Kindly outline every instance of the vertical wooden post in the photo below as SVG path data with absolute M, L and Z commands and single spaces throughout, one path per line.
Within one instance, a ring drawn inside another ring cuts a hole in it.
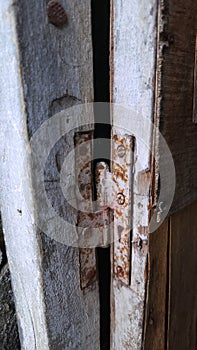
M 130 128 L 132 129 L 133 117 L 138 116 L 139 127 L 144 127 L 144 122 L 146 117 L 151 123 L 154 107 L 154 90 L 153 86 L 155 74 L 156 36 L 157 5 L 157 1 L 153 0 L 146 2 L 140 0 L 136 2 L 114 0 L 112 3 L 111 16 L 111 102 L 119 104 L 131 111 L 127 116 L 125 125 L 123 125 L 123 113 L 116 113 L 116 108 L 113 109 L 112 123 L 114 135 L 116 131 L 116 126 L 122 123 L 123 129 L 122 133 L 127 133 Z M 135 170 L 133 188 L 133 228 L 131 240 L 133 242 L 131 248 L 132 259 L 131 266 L 130 285 L 127 286 L 122 283 L 112 274 L 112 283 L 111 320 L 112 326 L 111 345 L 112 349 L 130 349 L 137 350 L 141 349 L 143 340 L 144 306 L 145 305 L 147 276 L 146 272 L 147 266 L 148 251 L 147 247 L 143 243 L 141 249 L 137 242 L 148 233 L 151 178 L 151 170 L 150 157 L 151 151 L 148 147 L 144 147 L 137 135 L 130 135 L 136 137 L 134 160 L 135 158 L 134 166 Z M 152 139 L 151 128 L 147 128 L 147 142 L 151 145 Z M 112 251 L 112 267 L 114 257 Z
M 195 326 L 196 308 L 195 296 L 197 292 L 197 286 L 195 282 L 196 260 L 197 250 L 196 229 L 197 225 L 196 214 L 197 189 L 196 185 L 197 171 L 197 160 L 196 156 L 197 150 L 197 130 L 195 122 L 194 109 L 196 98 L 196 43 L 197 21 L 197 2 L 190 0 L 186 2 L 177 0 L 164 1 L 160 0 L 158 4 L 158 22 L 157 45 L 155 109 L 155 123 L 160 126 L 160 131 L 164 136 L 170 148 L 176 168 L 176 188 L 174 200 L 170 212 L 171 216 L 157 232 L 153 233 L 150 242 L 150 282 L 148 287 L 147 312 L 144 346 L 146 350 L 160 349 L 164 350 L 189 349 L 195 348 L 196 336 Z M 161 156 L 160 142 L 157 140 L 155 144 L 156 153 Z M 160 260 L 160 267 L 156 266 Z
M 93 101 L 93 73 L 91 27 L 91 11 L 90 0 L 80 2 L 76 0 L 72 1 L 60 0 L 59 3 L 66 13 L 67 23 L 62 26 L 52 24 L 51 17 L 47 17 L 47 8 L 49 1 L 40 0 L 36 1 L 19 1 L 5 0 L 0 5 L 0 28 L 1 36 L 0 47 L 1 69 L 0 79 L 1 89 L 0 105 L 1 119 L 1 157 L 2 161 L 1 178 L 1 201 L 4 232 L 16 303 L 21 344 L 23 349 L 99 349 L 99 297 L 97 281 L 83 292 L 80 283 L 79 249 L 66 246 L 53 240 L 44 233 L 40 233 L 36 225 L 36 201 L 33 194 L 34 189 L 31 177 L 31 156 L 29 139 L 47 119 L 60 111 L 76 104 Z M 64 162 L 61 158 L 65 148 L 67 152 L 74 147 L 74 134 L 71 133 L 65 137 L 56 154 L 51 157 L 57 159 L 56 166 L 50 168 L 46 175 L 48 179 L 48 192 L 51 197 L 56 197 L 55 187 L 59 179 L 59 167 Z M 62 208 L 68 217 L 74 214 L 67 208 Z M 30 176 L 24 181 L 24 169 Z

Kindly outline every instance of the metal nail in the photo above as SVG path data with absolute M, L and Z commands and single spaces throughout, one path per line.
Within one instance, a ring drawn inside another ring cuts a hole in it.
M 65 25 L 67 21 L 67 16 L 65 11 L 61 4 L 58 1 L 52 0 L 48 2 L 47 9 L 47 13 L 49 22 L 54 25 L 58 27 Z
M 124 194 L 120 193 L 118 193 L 117 196 L 117 201 L 119 205 L 123 205 L 125 202 L 125 198 Z
M 123 158 L 125 156 L 126 152 L 126 150 L 124 146 L 123 145 L 119 145 L 117 149 L 117 153 L 120 158 Z

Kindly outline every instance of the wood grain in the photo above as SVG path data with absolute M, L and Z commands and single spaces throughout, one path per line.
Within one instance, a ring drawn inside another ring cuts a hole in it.
M 172 153 L 176 170 L 176 192 L 170 214 L 174 214 L 170 218 L 171 226 L 169 246 L 167 251 L 167 233 L 166 240 L 158 236 L 158 241 L 150 241 L 150 253 L 159 247 L 164 253 L 161 266 L 156 269 L 157 274 L 162 273 L 167 254 L 168 254 L 170 267 L 166 266 L 166 273 L 164 278 L 160 280 L 159 285 L 149 284 L 147 318 L 145 344 L 145 348 L 165 349 L 167 345 L 169 350 L 182 349 L 196 349 L 195 328 L 196 306 L 194 300 L 194 294 L 196 294 L 196 286 L 192 284 L 196 262 L 196 238 L 194 232 L 196 233 L 195 204 L 189 205 L 197 199 L 197 188 L 196 184 L 197 172 L 196 154 L 197 150 L 197 130 L 193 118 L 193 108 L 195 96 L 195 51 L 197 24 L 197 3 L 192 1 L 166 1 L 160 0 L 158 10 L 158 32 L 156 74 L 155 116 L 154 123 L 159 126 L 161 131 L 167 142 Z M 154 305 L 156 324 L 154 318 L 150 321 L 150 303 Z M 150 281 L 155 272 L 154 265 L 150 262 Z M 157 147 L 156 153 L 161 159 L 161 150 L 155 139 Z M 190 236 L 193 243 L 191 249 L 189 249 Z M 164 290 L 168 290 L 164 298 Z M 161 255 L 158 250 L 158 260 Z M 166 308 L 164 313 L 165 299 L 166 301 Z M 161 314 L 156 313 L 160 308 Z
M 195 50 L 197 26 L 197 2 L 192 0 L 185 1 L 173 0 L 169 1 L 161 0 L 159 3 L 158 26 L 158 35 L 156 89 L 156 117 L 155 124 L 160 125 L 160 129 L 168 144 L 174 160 L 176 172 L 176 190 L 173 204 L 171 210 L 172 213 L 188 205 L 197 199 L 197 185 L 196 181 L 197 175 L 197 164 L 196 160 L 197 148 L 197 129 L 196 125 L 193 121 L 193 110 L 194 84 Z M 157 152 L 160 153 L 160 148 Z
M 197 242 L 196 238 L 197 226 L 196 212 L 197 208 L 197 201 L 174 214 L 168 219 L 163 224 L 150 238 L 150 264 L 146 314 L 144 346 L 145 350 L 163 349 L 174 350 L 178 349 L 185 350 L 196 349 L 196 327 L 197 309 L 196 298 L 197 290 L 196 275 L 197 263 L 196 259 L 197 251 Z
M 168 350 L 174 350 L 178 349 L 185 350 L 196 349 L 196 331 L 197 309 L 197 303 L 196 299 L 197 291 L 197 282 L 196 278 L 197 264 L 197 241 L 196 237 L 197 231 L 197 201 L 191 205 L 175 214 L 171 218 L 170 230 L 171 250 L 170 281 L 170 293 L 169 314 L 168 337 Z
M 111 349 L 130 349 L 137 350 L 141 349 L 143 337 L 144 307 L 146 295 L 148 246 L 147 244 L 148 236 L 150 192 L 151 182 L 150 146 L 152 141 L 151 122 L 153 114 L 154 92 L 153 82 L 155 74 L 156 40 L 157 1 L 153 0 L 146 2 L 140 0 L 136 2 L 113 0 L 111 8 L 111 65 L 110 70 L 111 102 L 120 105 L 120 109 L 112 105 L 112 137 L 117 134 L 122 136 L 127 135 L 134 136 L 135 140 L 134 161 L 132 186 L 133 196 L 133 229 L 131 235 L 131 265 L 130 278 L 131 284 L 127 286 L 119 282 L 113 274 L 114 253 L 112 248 L 111 319 Z M 140 136 L 144 129 L 146 142 L 142 142 Z M 142 242 L 142 247 L 138 246 L 138 242 Z M 137 125 L 139 129 L 135 130 Z
M 168 219 L 166 219 L 159 229 L 150 235 L 149 244 L 149 277 L 147 289 L 147 297 L 145 329 L 144 350 L 165 350 L 166 338 L 166 316 L 168 312 L 166 309 L 168 297 L 168 256 L 169 252 L 168 241 Z

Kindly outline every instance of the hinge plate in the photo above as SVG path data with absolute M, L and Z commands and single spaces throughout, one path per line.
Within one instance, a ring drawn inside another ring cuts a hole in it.
M 110 238 L 112 244 L 113 241 L 113 271 L 116 278 L 117 278 L 127 285 L 129 285 L 130 280 L 131 252 L 131 238 L 132 216 L 132 194 L 133 172 L 133 160 L 134 138 L 128 135 L 121 136 L 119 135 L 114 135 L 112 141 L 112 158 L 111 167 L 112 171 L 110 173 L 108 166 L 103 162 L 98 164 L 96 173 L 97 191 L 97 196 L 100 208 L 112 208 L 114 220 L 113 227 L 113 231 Z M 103 239 L 108 245 L 109 236 Z M 102 234 L 107 234 L 104 230 Z
M 122 136 L 115 134 L 112 139 L 112 150 L 111 173 L 107 164 L 103 162 L 97 164 L 96 170 L 97 204 L 96 212 L 92 214 L 84 213 L 79 212 L 78 221 L 79 226 L 84 227 L 84 232 L 88 232 L 91 237 L 91 227 L 100 227 L 99 233 L 95 246 L 108 247 L 111 243 L 113 248 L 113 270 L 114 276 L 125 284 L 129 286 L 131 273 L 131 250 L 132 204 L 133 163 L 134 137 L 127 135 Z M 91 162 L 87 162 L 87 155 L 91 159 L 92 150 L 89 142 L 83 152 L 79 152 L 79 146 L 76 155 L 76 166 L 78 177 L 78 185 L 82 196 L 92 202 L 92 167 Z M 95 249 L 87 246 L 87 248 L 80 249 L 80 265 L 81 287 L 84 289 L 96 280 L 96 264 Z M 76 139 L 78 144 L 85 145 L 86 140 L 91 140 L 90 134 L 80 134 Z M 94 243 L 96 237 L 92 237 Z M 85 157 L 83 160 L 82 153 Z
M 131 244 L 132 236 L 131 238 L 132 218 L 132 195 L 133 173 L 133 162 L 134 138 L 127 135 L 124 136 L 114 135 L 112 145 L 112 170 L 114 187 L 113 185 L 114 201 L 114 233 L 113 262 L 114 275 L 120 280 L 128 286 L 130 282 L 131 268 Z
M 75 159 L 76 177 L 79 191 L 83 199 L 87 200 L 87 210 L 92 208 L 93 195 L 92 172 L 92 166 L 91 159 L 93 152 L 93 147 L 92 143 L 93 139 L 93 130 L 88 132 L 76 133 L 75 138 L 75 142 L 76 150 Z M 96 254 L 95 249 L 89 247 L 85 247 L 85 242 L 82 242 L 83 237 L 79 237 L 79 253 L 80 275 L 80 280 L 81 290 L 85 289 L 95 282 L 97 274 L 96 263 Z M 84 222 L 84 215 L 79 209 L 78 216 L 78 227 L 87 226 L 87 227 L 91 226 L 89 221 Z

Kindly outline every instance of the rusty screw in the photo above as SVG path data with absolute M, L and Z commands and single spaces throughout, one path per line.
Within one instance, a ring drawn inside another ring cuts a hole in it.
M 67 21 L 67 16 L 65 11 L 61 4 L 57 1 L 53 0 L 50 0 L 47 6 L 47 12 L 48 18 L 50 23 L 58 27 L 63 26 Z
M 125 202 L 125 198 L 124 194 L 120 193 L 118 193 L 117 196 L 117 201 L 119 205 L 123 205 Z
M 121 158 L 123 158 L 125 156 L 126 152 L 126 150 L 124 146 L 123 145 L 119 145 L 121 146 L 118 146 L 117 151 L 118 156 Z

